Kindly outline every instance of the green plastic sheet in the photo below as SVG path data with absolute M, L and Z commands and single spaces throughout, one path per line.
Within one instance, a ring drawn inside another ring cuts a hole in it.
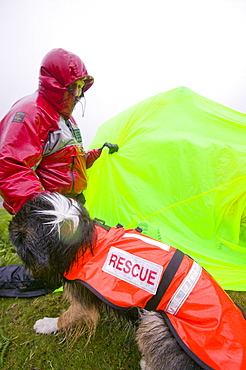
M 91 216 L 104 220 L 110 227 L 120 223 L 126 228 L 141 227 L 145 234 L 178 248 L 196 260 L 211 274 L 225 290 L 246 290 L 246 150 L 246 115 L 210 100 L 184 87 L 180 87 L 149 98 L 124 111 L 101 125 L 90 147 L 98 148 L 106 141 L 119 144 L 119 152 L 111 155 L 105 147 L 101 156 L 88 171 L 88 187 L 86 191 L 86 206 Z

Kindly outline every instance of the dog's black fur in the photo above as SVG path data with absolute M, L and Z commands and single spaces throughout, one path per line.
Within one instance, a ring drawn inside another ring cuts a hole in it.
M 63 274 L 68 271 L 71 265 L 77 258 L 78 252 L 83 255 L 88 248 L 93 254 L 93 246 L 96 240 L 95 225 L 95 220 L 92 220 L 84 206 L 70 199 L 57 194 L 48 195 L 44 193 L 27 202 L 12 219 L 9 228 L 11 242 L 15 245 L 19 256 L 35 278 L 40 278 L 56 287 L 63 283 Z M 143 358 L 141 362 L 141 368 L 147 370 L 198 370 L 203 369 L 189 357 L 181 348 L 169 330 L 160 313 L 141 310 L 139 318 L 139 327 L 136 334 L 136 339 Z M 64 285 L 64 291 L 71 304 L 68 310 L 57 319 L 49 319 L 54 321 L 38 320 L 34 327 L 37 332 L 47 334 L 76 325 L 85 324 L 92 333 L 99 319 L 99 310 L 104 304 L 86 288 L 77 282 L 71 282 Z M 64 216 L 59 222 L 54 222 L 60 217 L 56 209 L 60 207 L 60 202 L 65 203 Z M 78 225 L 73 230 L 74 218 L 78 217 Z
M 54 221 L 54 215 L 47 212 L 55 210 L 53 205 L 46 196 L 41 195 L 28 201 L 19 211 L 12 220 L 9 227 L 10 239 L 17 249 L 17 253 L 24 263 L 26 268 L 31 270 L 33 277 L 42 279 L 44 281 L 55 286 L 61 286 L 63 282 L 63 274 L 69 270 L 70 266 L 75 260 L 79 249 L 82 254 L 89 248 L 92 251 L 95 236 L 94 225 L 94 221 L 90 219 L 89 215 L 85 207 L 78 203 L 75 204 L 79 211 L 79 226 L 73 235 L 68 233 L 69 227 L 69 220 L 63 223 L 60 233 L 53 231 L 50 222 Z

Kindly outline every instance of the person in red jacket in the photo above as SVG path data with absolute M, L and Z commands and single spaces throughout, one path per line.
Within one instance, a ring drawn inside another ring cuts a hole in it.
M 77 55 L 60 48 L 56 48 L 50 51 L 42 60 L 39 76 L 39 86 L 36 92 L 17 101 L 1 121 L 0 128 L 0 194 L 4 200 L 3 206 L 10 214 L 15 214 L 27 200 L 44 191 L 55 192 L 74 198 L 84 203 L 83 191 L 87 184 L 86 169 L 90 167 L 100 155 L 103 147 L 108 146 L 110 155 L 118 150 L 118 144 L 105 143 L 101 148 L 84 152 L 80 131 L 72 115 L 75 105 L 92 85 L 94 80 L 87 72 L 85 65 Z

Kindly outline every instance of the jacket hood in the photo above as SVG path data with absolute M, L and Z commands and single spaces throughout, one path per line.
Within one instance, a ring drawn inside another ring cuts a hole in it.
M 75 98 L 68 90 L 68 86 L 75 81 L 82 78 L 85 78 L 85 84 L 83 92 L 87 91 L 92 85 L 94 81 L 93 77 L 88 75 L 86 67 L 80 58 L 76 55 L 70 52 L 60 48 L 57 48 L 50 51 L 44 58 L 41 63 L 39 78 L 39 86 L 38 90 L 41 95 L 50 102 L 61 115 L 66 119 L 70 117 L 76 103 Z

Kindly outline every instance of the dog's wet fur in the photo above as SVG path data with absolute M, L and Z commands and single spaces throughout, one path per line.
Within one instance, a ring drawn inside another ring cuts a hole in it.
M 26 268 L 30 270 L 34 277 L 41 279 L 54 287 L 58 287 L 64 284 L 64 293 L 70 304 L 69 309 L 57 318 L 44 318 L 37 321 L 34 326 L 36 333 L 49 334 L 62 330 L 67 330 L 74 326 L 86 326 L 90 337 L 95 332 L 101 310 L 105 312 L 116 311 L 112 307 L 108 307 L 83 285 L 77 282 L 64 282 L 63 273 L 68 272 L 71 265 L 79 255 L 83 255 L 88 248 L 93 254 L 93 246 L 96 240 L 95 225 L 95 220 L 92 220 L 84 206 L 73 200 L 56 193 L 51 194 L 41 193 L 37 197 L 26 202 L 12 219 L 9 226 L 10 238 Z M 136 309 L 123 313 L 124 317 L 136 323 L 136 341 L 142 356 L 141 365 L 141 370 L 197 370 L 202 369 L 179 345 L 166 324 L 160 312 L 141 310 Z M 118 310 L 115 315 L 122 315 Z

